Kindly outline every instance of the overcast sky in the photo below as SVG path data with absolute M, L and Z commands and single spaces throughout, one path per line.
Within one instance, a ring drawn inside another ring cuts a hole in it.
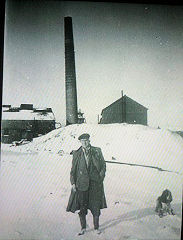
M 154 127 L 170 128 L 176 130 L 183 129 L 183 6 L 177 6 L 119 3 L 42 1 L 13 1 L 6 2 L 5 37 L 3 93 L 3 104 L 10 104 L 17 107 L 22 103 L 32 103 L 36 107 L 52 107 L 57 120 L 65 125 L 65 81 L 64 58 L 64 16 L 71 16 L 73 21 L 78 101 L 78 107 L 84 112 L 87 123 L 97 123 L 97 115 L 101 113 L 102 109 L 121 97 L 121 90 L 128 96 L 148 108 L 148 125 Z

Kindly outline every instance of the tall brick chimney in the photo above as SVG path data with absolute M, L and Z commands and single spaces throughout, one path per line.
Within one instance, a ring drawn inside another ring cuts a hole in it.
M 74 46 L 73 35 L 72 18 L 70 17 L 64 17 L 64 22 L 65 42 L 65 79 L 66 99 L 66 125 L 74 124 L 78 123 L 78 119 L 77 100 L 77 95 L 76 80 L 75 63 Z

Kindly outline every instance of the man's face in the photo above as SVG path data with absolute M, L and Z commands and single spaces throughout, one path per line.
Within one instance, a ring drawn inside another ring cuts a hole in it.
M 80 141 L 83 148 L 87 148 L 90 144 L 90 143 L 89 139 L 81 139 Z

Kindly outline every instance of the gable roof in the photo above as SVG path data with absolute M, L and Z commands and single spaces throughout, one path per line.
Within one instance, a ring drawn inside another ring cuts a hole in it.
M 125 100 L 127 98 L 139 105 L 147 110 L 149 109 L 147 108 L 134 100 L 129 97 L 125 95 L 124 96 L 118 99 L 103 109 L 102 110 L 102 114 L 103 112 L 104 111 L 109 108 L 113 105 L 117 103 L 118 102 L 122 101 L 123 97 Z
M 124 97 L 129 99 L 135 103 L 139 105 L 147 110 L 149 109 L 147 108 L 141 104 L 129 97 L 125 95 Z

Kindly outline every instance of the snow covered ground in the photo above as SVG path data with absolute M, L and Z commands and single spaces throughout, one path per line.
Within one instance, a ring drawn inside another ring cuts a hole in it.
M 0 240 L 62 240 L 93 239 L 114 240 L 157 239 L 168 240 L 181 239 L 182 199 L 183 155 L 183 139 L 178 135 L 166 130 L 156 129 L 140 125 L 116 124 L 105 125 L 83 124 L 69 126 L 55 130 L 44 136 L 35 139 L 32 143 L 20 146 L 13 146 L 2 144 L 1 159 L 1 176 L 0 189 L 1 193 L 0 204 Z M 101 234 L 97 237 L 93 231 L 92 216 L 90 212 L 87 217 L 88 231 L 85 236 L 76 236 L 80 228 L 78 215 L 66 212 L 66 208 L 71 188 L 69 179 L 72 157 L 70 153 L 73 149 L 77 149 L 80 145 L 77 137 L 84 132 L 88 132 L 91 136 L 91 145 L 101 147 L 106 161 L 120 162 L 134 165 L 117 164 L 107 162 L 107 168 L 104 186 L 108 208 L 103 210 L 100 218 Z M 156 199 L 166 187 L 171 190 L 173 197 L 172 207 L 177 215 L 173 216 L 169 215 L 159 218 L 154 211 Z M 160 171 L 149 166 L 160 168 L 165 171 Z M 144 165 L 149 167 L 137 166 Z

